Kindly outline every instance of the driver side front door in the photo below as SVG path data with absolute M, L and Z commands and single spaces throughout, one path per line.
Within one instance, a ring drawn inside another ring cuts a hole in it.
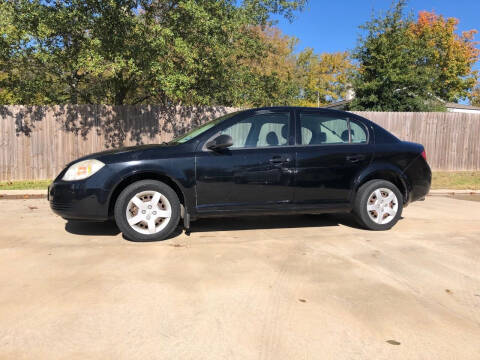
M 198 213 L 220 212 L 224 211 L 231 212 L 246 210 L 272 210 L 280 208 L 285 204 L 291 203 L 293 199 L 294 153 L 292 130 L 293 118 L 290 111 L 260 111 L 238 121 L 219 131 L 216 135 L 227 134 L 233 138 L 233 147 L 220 151 L 213 151 L 201 147 L 196 154 L 196 177 L 197 209 Z

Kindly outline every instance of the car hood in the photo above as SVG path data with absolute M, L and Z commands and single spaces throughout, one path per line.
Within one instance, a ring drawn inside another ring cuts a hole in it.
M 138 158 L 142 154 L 148 151 L 162 152 L 165 151 L 172 151 L 179 146 L 176 144 L 162 143 L 164 144 L 157 144 L 141 145 L 125 147 L 117 148 L 94 153 L 76 159 L 66 166 L 68 166 L 75 163 L 79 161 L 90 159 L 97 159 L 103 162 L 108 163 L 116 159 L 121 158 L 125 160 L 129 159 Z

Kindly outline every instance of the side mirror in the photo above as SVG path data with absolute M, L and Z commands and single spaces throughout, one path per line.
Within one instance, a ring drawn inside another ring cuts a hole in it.
M 226 134 L 224 134 L 218 136 L 206 144 L 206 148 L 212 150 L 222 150 L 227 148 L 233 145 L 233 140 L 231 136 Z

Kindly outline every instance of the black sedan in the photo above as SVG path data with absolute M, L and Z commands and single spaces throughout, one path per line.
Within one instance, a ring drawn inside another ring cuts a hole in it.
M 413 201 L 423 199 L 430 189 L 431 174 L 422 145 L 402 141 L 373 122 L 351 113 L 316 108 L 276 107 L 247 110 L 229 114 L 211 121 L 168 143 L 130 147 L 97 153 L 75 160 L 61 172 L 49 188 L 49 201 L 53 211 L 66 219 L 89 220 L 106 220 L 114 218 L 119 228 L 128 239 L 139 241 L 161 240 L 167 238 L 183 218 L 183 225 L 188 231 L 191 221 L 201 217 L 302 213 L 352 212 L 363 227 L 374 230 L 389 230 L 401 217 L 403 207 Z

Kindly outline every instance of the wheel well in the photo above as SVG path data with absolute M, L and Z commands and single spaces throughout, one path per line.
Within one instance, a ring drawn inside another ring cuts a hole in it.
M 402 192 L 404 204 L 408 201 L 408 190 L 406 185 L 399 175 L 392 171 L 384 170 L 386 171 L 377 171 L 366 176 L 361 182 L 358 186 L 357 191 L 362 185 L 371 180 L 384 180 L 388 181 L 392 183 Z
M 168 185 L 174 190 L 178 197 L 181 204 L 185 205 L 184 195 L 179 187 L 172 179 L 167 176 L 160 174 L 152 172 L 142 172 L 144 173 L 134 174 L 126 178 L 119 184 L 115 188 L 111 197 L 109 201 L 109 217 L 113 216 L 114 209 L 116 201 L 121 192 L 128 186 L 133 183 L 142 180 L 157 180 L 162 182 Z

